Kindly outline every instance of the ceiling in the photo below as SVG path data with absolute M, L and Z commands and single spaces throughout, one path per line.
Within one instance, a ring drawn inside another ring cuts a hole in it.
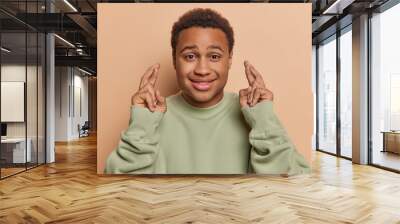
M 153 1 L 145 0 L 55 0 L 47 0 L 47 6 L 45 0 L 36 0 L 32 1 L 18 0 L 0 0 L 0 19 L 1 29 L 3 33 L 2 42 L 4 47 L 6 42 L 9 48 L 15 49 L 15 54 L 19 53 L 24 54 L 25 48 L 20 46 L 25 46 L 25 40 L 24 36 L 25 30 L 43 32 L 55 32 L 60 38 L 55 38 L 56 50 L 56 65 L 82 66 L 96 72 L 97 44 L 97 3 L 104 2 L 112 3 L 143 2 L 225 2 L 233 3 L 238 2 L 248 2 L 259 3 L 263 2 L 276 3 L 301 3 L 308 2 L 312 3 L 312 32 L 314 44 L 335 33 L 337 28 L 344 27 L 351 23 L 353 17 L 358 15 L 363 12 L 376 8 L 388 0 L 272 0 L 263 1 L 259 0 L 248 1 L 232 0 L 228 1 L 218 0 L 185 1 L 185 0 L 175 1 L 157 0 Z M 36 49 L 35 43 L 29 43 L 27 50 L 28 54 Z M 67 43 L 61 39 L 67 40 L 70 44 Z

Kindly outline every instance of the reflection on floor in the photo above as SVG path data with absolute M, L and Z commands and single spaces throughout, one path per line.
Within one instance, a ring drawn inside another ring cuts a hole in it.
M 24 168 L 1 168 L 1 177 L 3 178 L 11 175 L 25 170 L 25 166 Z
M 25 166 L 25 164 L 11 164 L 5 165 L 7 164 L 2 164 L 4 167 L 1 168 L 1 178 L 4 178 L 11 175 L 21 172 L 26 170 L 26 167 L 29 169 L 32 167 L 38 166 L 34 163 L 29 163 Z
M 169 175 L 142 175 L 135 176 L 121 175 L 105 176 L 96 174 L 96 137 L 88 137 L 79 141 L 56 145 L 56 163 L 42 166 L 0 181 L 0 223 L 386 223 L 400 223 L 400 200 L 394 200 L 400 197 L 400 175 L 395 173 L 369 166 L 356 165 L 347 160 L 313 151 L 313 174 L 287 177 L 260 175 L 187 175 L 183 176 Z
M 388 152 L 374 151 L 373 158 L 373 163 L 382 166 L 387 167 L 398 170 L 400 171 L 400 155 L 390 152 Z

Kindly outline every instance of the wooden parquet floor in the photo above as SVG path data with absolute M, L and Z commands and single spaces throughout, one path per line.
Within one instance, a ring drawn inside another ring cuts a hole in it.
M 268 176 L 100 176 L 96 175 L 96 141 L 94 136 L 79 141 L 56 145 L 56 163 L 42 166 L 0 181 L 0 223 L 211 223 L 368 223 L 375 224 L 400 223 L 400 175 L 368 166 L 354 165 L 349 161 L 321 153 L 315 153 L 313 165 L 314 170 L 312 174 L 292 177 Z

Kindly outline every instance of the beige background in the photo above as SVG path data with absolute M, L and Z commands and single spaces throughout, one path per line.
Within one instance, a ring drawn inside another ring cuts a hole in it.
M 165 97 L 178 91 L 172 62 L 170 42 L 170 34 L 173 23 L 185 12 L 195 7 L 214 8 L 230 21 L 235 33 L 235 42 L 232 67 L 229 74 L 229 78 L 225 91 L 236 92 L 248 86 L 243 67 L 243 62 L 246 58 L 262 73 L 267 86 L 274 92 L 275 100 L 275 110 L 297 148 L 310 162 L 313 127 L 313 100 L 311 88 L 311 4 L 282 4 L 252 3 L 230 4 L 159 4 L 155 3 L 115 4 L 99 3 L 98 8 L 98 135 L 97 170 L 99 174 L 103 173 L 106 158 L 118 143 L 122 131 L 127 128 L 130 114 L 130 97 L 137 91 L 140 79 L 147 67 L 157 62 L 161 63 L 160 75 L 158 85 L 161 92 Z

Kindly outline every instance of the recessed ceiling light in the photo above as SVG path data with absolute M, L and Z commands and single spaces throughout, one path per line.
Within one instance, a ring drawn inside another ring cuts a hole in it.
M 7 53 L 10 53 L 12 51 L 4 47 L 1 47 L 1 51 L 3 51 Z
M 69 2 L 67 1 L 69 0 L 64 0 L 64 1 L 73 11 L 78 12 L 78 10 Z
M 89 75 L 92 76 L 93 74 L 89 72 L 78 67 L 78 71 L 79 70 L 84 73 Z
M 324 10 L 322 14 L 342 14 L 344 9 L 354 2 L 356 0 L 337 0 L 331 4 L 328 8 Z
M 56 34 L 53 35 L 68 45 L 74 48 L 75 48 L 75 45 L 74 45 L 70 42 L 60 36 Z

